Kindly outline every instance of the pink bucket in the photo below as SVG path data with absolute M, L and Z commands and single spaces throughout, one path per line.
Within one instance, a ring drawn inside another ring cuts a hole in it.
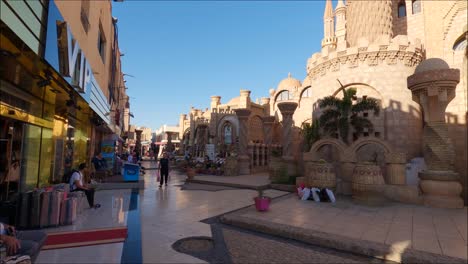
M 260 211 L 267 211 L 269 209 L 269 205 L 271 201 L 271 198 L 269 197 L 256 197 L 254 198 L 255 202 L 255 205 L 257 210 Z

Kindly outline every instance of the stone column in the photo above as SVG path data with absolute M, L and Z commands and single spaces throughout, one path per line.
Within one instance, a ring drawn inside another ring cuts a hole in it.
M 248 154 L 248 121 L 251 111 L 248 109 L 236 109 L 235 111 L 238 118 L 239 124 L 239 134 L 238 157 L 239 175 L 246 175 L 250 174 L 250 170 L 249 166 L 250 162 Z
M 292 116 L 294 112 L 297 107 L 297 103 L 293 102 L 281 102 L 277 104 L 280 110 L 283 117 L 283 135 L 282 139 L 283 153 L 283 157 L 292 157 L 292 149 L 291 145 L 292 141 L 292 122 L 293 124 Z
M 462 189 L 460 182 L 459 174 L 454 171 L 454 164 L 455 154 L 453 146 L 448 134 L 448 130 L 445 120 L 445 111 L 448 104 L 455 96 L 455 90 L 460 78 L 460 71 L 457 69 L 450 69 L 447 63 L 441 59 L 433 58 L 424 61 L 417 67 L 414 74 L 408 77 L 407 82 L 413 96 L 413 100 L 419 103 L 423 109 L 425 124 L 423 132 L 423 152 L 426 164 L 428 169 L 419 173 L 420 180 L 420 186 L 423 193 L 424 204 L 429 206 L 449 208 L 463 208 L 463 201 L 460 196 Z
M 295 170 L 292 145 L 292 128 L 293 122 L 292 117 L 296 109 L 298 104 L 294 102 L 278 102 L 278 107 L 283 117 L 283 130 L 282 141 L 283 153 L 282 160 L 287 163 L 288 169 L 288 174 L 291 175 L 295 174 Z
M 265 143 L 266 145 L 270 145 L 272 144 L 273 130 L 273 125 L 275 121 L 275 117 L 273 116 L 262 117 L 264 133 Z

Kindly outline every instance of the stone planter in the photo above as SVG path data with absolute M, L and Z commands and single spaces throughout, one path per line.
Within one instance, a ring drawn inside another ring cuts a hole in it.
M 283 160 L 282 161 L 281 157 L 271 157 L 269 163 L 268 168 L 269 174 L 269 178 L 271 182 L 275 182 L 280 180 L 283 176 L 284 177 L 288 175 L 283 175 L 286 170 Z
M 238 162 L 237 157 L 234 157 L 230 156 L 232 157 L 227 157 L 224 164 L 224 175 L 227 176 L 235 176 L 239 175 Z
M 387 166 L 386 182 L 387 184 L 396 185 L 406 185 L 406 165 L 403 163 L 388 163 Z
M 307 184 L 311 187 L 326 188 L 334 190 L 336 189 L 336 176 L 335 171 L 333 165 L 328 163 L 323 163 L 315 162 L 309 164 L 307 172 Z
M 352 194 L 353 200 L 367 204 L 374 205 L 378 205 L 384 203 L 386 200 L 384 194 L 385 181 L 382 174 L 381 169 L 378 165 L 372 164 L 367 164 L 357 164 L 355 168 L 353 173 L 352 184 Z
M 187 178 L 190 180 L 193 179 L 196 174 L 196 170 L 194 168 L 190 168 L 190 167 L 186 169 Z

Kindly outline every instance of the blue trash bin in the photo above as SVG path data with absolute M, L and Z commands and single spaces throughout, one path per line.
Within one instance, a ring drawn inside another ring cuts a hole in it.
M 136 164 L 129 163 L 125 163 L 124 166 L 124 172 L 123 177 L 124 181 L 138 181 L 139 179 L 140 166 Z

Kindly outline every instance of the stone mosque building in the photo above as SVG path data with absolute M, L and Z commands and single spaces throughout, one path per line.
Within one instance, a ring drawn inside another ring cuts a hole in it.
M 321 51 L 308 58 L 306 66 L 307 77 L 301 82 L 290 75 L 279 83 L 277 88 L 269 90 L 269 96 L 255 102 L 251 101 L 249 90 L 240 90 L 240 96 L 222 104 L 220 96 L 212 96 L 210 108 L 203 110 L 191 108 L 189 115 L 182 114 L 179 121 L 180 135 L 185 147 L 189 146 L 193 154 L 204 155 L 204 144 L 214 144 L 217 153 L 227 150 L 237 143 L 249 151 L 239 150 L 239 160 L 243 154 L 249 156 L 250 172 L 257 166 L 266 165 L 259 160 L 269 144 L 283 145 L 283 157 L 302 162 L 317 156 L 343 161 L 344 145 L 336 140 L 321 140 L 311 148 L 310 155 L 302 153 L 299 129 L 304 122 L 310 122 L 320 115 L 318 100 L 330 95 L 340 97 L 342 89 L 357 88 L 357 98 L 372 97 L 380 101 L 381 112 L 375 116 L 371 113 L 363 113 L 374 125 L 373 130 L 365 133 L 366 139 L 359 138 L 350 146 L 356 151 L 355 156 L 364 158 L 371 148 L 361 142 L 373 142 L 383 149 L 386 164 L 401 164 L 386 172 L 391 174 L 398 170 L 403 174 L 414 157 L 424 157 L 428 169 L 434 171 L 451 171 L 455 176 L 424 176 L 421 180 L 422 192 L 426 194 L 435 188 L 445 188 L 464 198 L 467 204 L 467 117 L 468 102 L 467 82 L 467 1 L 427 1 L 415 0 L 349 1 L 338 0 L 335 9 L 331 0 L 327 0 L 324 15 L 324 34 Z M 459 197 L 453 200 L 432 202 L 453 207 L 463 202 Z M 261 154 L 254 154 L 251 150 L 253 146 Z M 331 145 L 326 152 L 322 146 Z M 345 165 L 341 170 L 346 171 Z

